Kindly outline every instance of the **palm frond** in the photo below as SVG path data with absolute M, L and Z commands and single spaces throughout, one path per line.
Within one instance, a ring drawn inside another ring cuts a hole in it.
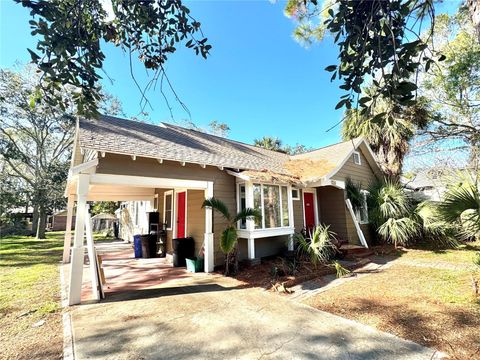
M 222 232 L 220 242 L 220 247 L 222 251 L 226 254 L 230 254 L 235 248 L 235 247 L 237 240 L 237 231 L 235 227 L 231 226 L 229 227 L 228 227 Z
M 327 263 L 334 255 L 336 251 L 336 248 L 331 239 L 334 238 L 335 234 L 329 230 L 329 226 L 322 225 L 318 225 L 314 231 L 310 238 L 306 238 L 301 234 L 296 234 L 295 239 L 298 244 L 298 250 L 303 256 L 307 256 L 312 263 L 316 266 L 319 263 Z
M 458 226 L 454 223 L 443 221 L 438 212 L 438 204 L 429 201 L 425 201 L 417 205 L 415 212 L 422 223 L 422 235 L 424 239 L 441 246 L 446 247 L 458 247 L 459 243 L 457 240 L 458 234 Z
M 203 202 L 202 207 L 203 208 L 209 207 L 218 212 L 222 214 L 225 219 L 229 222 L 231 222 L 231 216 L 229 211 L 228 208 L 224 202 L 213 197 L 208 199 L 207 199 Z
M 442 220 L 446 222 L 458 223 L 461 227 L 463 237 L 467 238 L 471 237 L 480 239 L 480 190 L 478 185 L 471 182 L 467 182 L 448 189 L 444 196 L 443 202 L 439 204 L 438 209 L 439 214 Z
M 361 208 L 363 204 L 363 195 L 361 191 L 361 183 L 354 183 L 352 179 L 349 177 L 347 177 L 345 183 L 345 188 L 346 194 L 348 199 L 350 199 L 352 206 L 354 210 L 357 210 Z
M 351 271 L 348 269 L 344 267 L 337 261 L 336 262 L 335 260 L 334 265 L 336 272 L 336 277 L 338 278 L 351 274 Z
M 387 241 L 393 243 L 395 247 L 399 244 L 403 246 L 406 245 L 419 234 L 419 225 L 414 219 L 407 217 L 398 219 L 390 218 L 378 228 L 378 234 L 382 237 Z
M 233 224 L 241 220 L 250 220 L 261 221 L 262 219 L 262 215 L 260 210 L 252 208 L 245 208 L 236 214 L 233 220 Z

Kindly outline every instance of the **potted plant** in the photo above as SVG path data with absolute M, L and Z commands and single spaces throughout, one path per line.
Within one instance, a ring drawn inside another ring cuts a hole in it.
M 200 272 L 204 271 L 204 244 L 202 244 L 202 246 L 199 252 L 197 257 L 190 258 L 186 258 L 186 265 L 187 271 L 194 273 Z

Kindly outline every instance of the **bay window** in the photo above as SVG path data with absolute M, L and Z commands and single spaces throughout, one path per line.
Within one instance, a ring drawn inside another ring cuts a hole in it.
M 239 211 L 248 207 L 252 207 L 261 211 L 262 216 L 262 220 L 255 220 L 252 230 L 281 228 L 284 227 L 290 227 L 291 224 L 289 208 L 289 189 L 287 186 L 279 185 L 254 183 L 250 185 L 251 187 L 247 189 L 248 185 L 241 183 L 237 186 L 238 194 L 238 205 Z M 240 221 L 238 224 L 239 229 L 247 229 L 247 222 Z

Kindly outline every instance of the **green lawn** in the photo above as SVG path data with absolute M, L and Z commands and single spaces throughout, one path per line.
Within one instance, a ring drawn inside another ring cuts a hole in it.
M 472 260 L 476 252 L 480 250 L 480 242 L 463 244 L 458 249 L 441 250 L 433 250 L 423 247 L 397 252 L 398 257 L 392 266 L 381 271 L 350 281 L 326 291 L 307 300 L 308 304 L 322 310 L 334 313 L 366 324 L 427 346 L 436 348 L 449 354 L 455 359 L 475 359 L 480 353 L 480 297 L 474 295 L 471 283 L 473 277 L 480 281 L 480 269 L 473 267 Z M 415 266 L 415 263 L 436 265 L 440 264 L 469 265 L 455 269 L 424 267 Z M 405 258 L 414 262 L 404 262 Z
M 60 298 L 59 263 L 62 257 L 63 245 L 63 232 L 53 232 L 47 234 L 47 240 L 36 240 L 30 237 L 12 236 L 0 238 L 0 282 L 1 286 L 0 301 L 0 341 L 1 357 L 7 359 L 56 359 L 61 358 L 63 349 L 63 335 Z M 44 325 L 37 327 L 31 326 L 42 320 L 46 321 Z
M 470 242 L 462 243 L 458 248 L 450 249 L 440 249 L 432 248 L 427 245 L 420 246 L 415 249 L 410 249 L 405 252 L 402 252 L 401 257 L 405 259 L 419 259 L 429 261 L 446 262 L 454 264 L 462 264 L 471 265 L 475 256 L 476 252 L 480 252 L 480 240 L 475 242 Z

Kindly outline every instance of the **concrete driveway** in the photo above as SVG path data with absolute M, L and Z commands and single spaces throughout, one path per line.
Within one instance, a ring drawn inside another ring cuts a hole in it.
M 81 305 L 72 309 L 75 359 L 384 359 L 434 359 L 434 351 L 416 344 L 339 317 L 290 301 L 284 296 L 267 292 L 260 289 L 242 288 L 235 281 L 216 275 L 203 275 L 162 284 L 156 287 L 112 295 L 101 303 Z

